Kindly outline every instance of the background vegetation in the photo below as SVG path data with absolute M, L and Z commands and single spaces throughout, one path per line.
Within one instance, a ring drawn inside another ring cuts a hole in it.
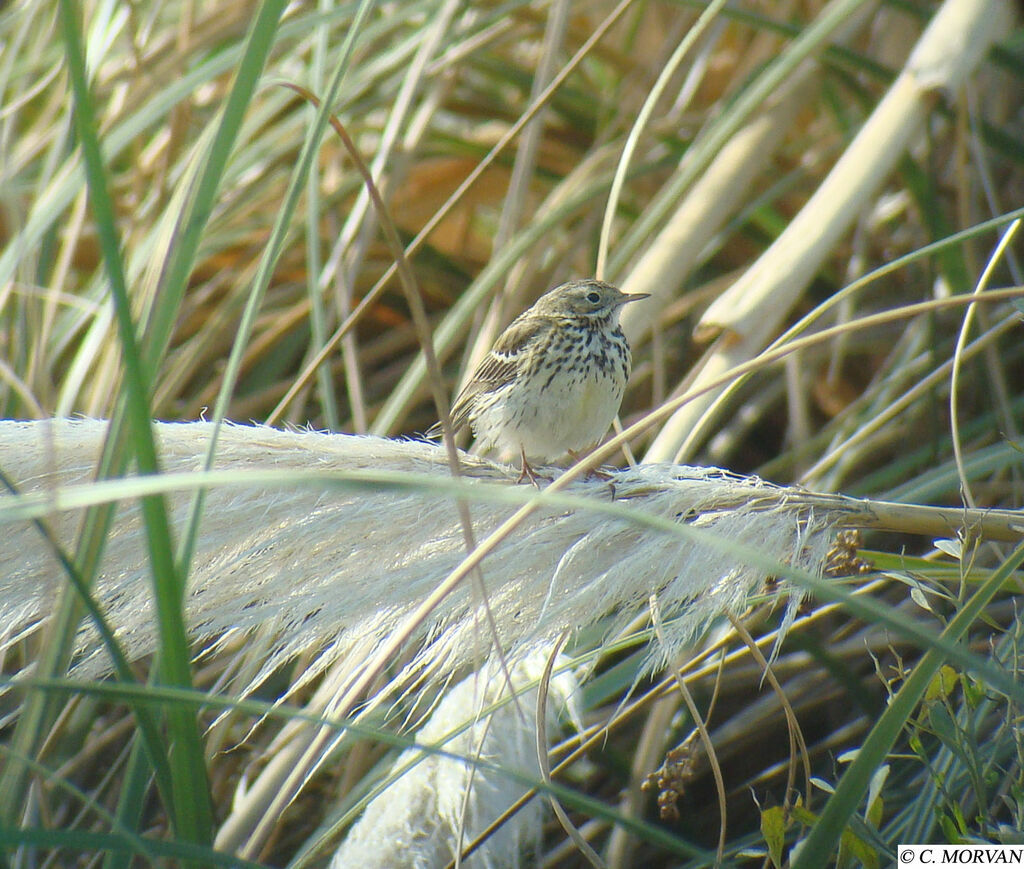
M 343 123 L 373 172 L 408 252 L 450 390 L 501 328 L 545 288 L 589 274 L 656 296 L 628 322 L 635 372 L 621 412 L 624 426 L 661 411 L 630 444 L 639 459 L 710 464 L 818 489 L 911 503 L 1022 507 L 1024 366 L 1020 299 L 967 306 L 954 297 L 1020 285 L 1018 219 L 1024 199 L 1024 36 L 1010 3 L 991 2 L 944 61 L 966 65 L 948 91 L 934 59 L 916 56 L 916 92 L 901 91 L 913 48 L 942 5 L 923 2 L 566 2 L 240 3 L 231 1 L 9 3 L 0 14 L 0 405 L 4 419 L 84 414 L 116 420 L 102 473 L 158 466 L 145 420 L 220 417 L 392 436 L 419 433 L 436 419 L 410 311 L 360 177 L 323 113 L 282 83 L 308 87 Z M 1020 841 L 1024 818 L 1021 694 L 843 607 L 810 604 L 773 665 L 782 693 L 762 688 L 762 667 L 734 631 L 715 635 L 734 654 L 720 671 L 706 647 L 679 664 L 707 722 L 727 790 L 727 859 L 778 862 L 823 819 L 827 832 L 802 859 L 885 863 L 895 842 Z M 182 691 L 213 686 L 232 663 L 228 652 L 190 668 L 179 599 L 189 566 L 153 500 L 145 507 L 160 600 L 161 648 L 148 670 L 179 702 L 158 706 L 84 689 L 69 695 L 21 688 L 4 696 L 0 832 L 11 865 L 116 862 L 111 846 L 214 860 L 210 845 L 242 774 L 259 768 L 275 727 L 266 724 L 233 753 L 209 743 Z M 1015 555 L 953 528 L 945 542 L 881 533 L 838 548 L 835 569 L 861 597 L 884 604 L 912 631 L 947 635 L 1015 679 L 1021 664 Z M 712 860 L 721 827 L 713 774 L 680 696 L 657 680 L 636 686 L 643 703 L 562 779 L 620 815 L 645 817 Z M 357 801 L 387 746 L 370 741 L 318 776 L 273 826 L 258 858 L 270 865 L 321 863 L 338 835 L 331 823 Z M 679 851 L 576 809 L 574 819 L 610 865 L 679 865 Z M 586 694 L 587 721 L 613 721 L 644 654 L 630 645 L 601 659 Z M 64 676 L 81 603 L 57 606 L 62 643 L 23 642 L 7 649 L 7 673 L 35 661 L 42 677 Z M 813 784 L 787 788 L 790 750 L 783 694 L 802 726 Z M 71 576 L 88 584 L 107 519 L 95 510 L 72 557 Z M 828 798 L 859 748 L 878 762 L 857 765 L 844 810 Z M 550 865 L 581 865 L 554 824 L 545 841 Z M 787 355 L 761 353 L 773 342 L 841 327 Z M 894 99 L 896 120 L 858 139 L 883 99 Z M 756 636 L 770 635 L 780 615 L 765 606 L 745 623 Z M 245 740 L 253 709 L 237 705 L 235 739 Z M 815 195 L 842 167 L 851 188 Z M 299 661 L 271 687 L 281 696 L 302 671 Z M 865 323 L 868 316 L 934 300 L 935 305 Z

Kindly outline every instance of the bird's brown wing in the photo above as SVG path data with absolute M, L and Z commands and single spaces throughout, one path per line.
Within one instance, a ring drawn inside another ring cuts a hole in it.
M 519 317 L 499 337 L 491 350 L 483 360 L 456 399 L 451 412 L 453 434 L 468 424 L 476 398 L 481 394 L 499 389 L 516 377 L 523 359 L 523 354 L 544 328 L 544 322 L 536 317 L 525 318 Z M 441 430 L 435 424 L 434 429 Z

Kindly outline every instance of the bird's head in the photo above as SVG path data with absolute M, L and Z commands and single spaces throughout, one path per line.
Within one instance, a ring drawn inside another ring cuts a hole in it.
M 610 284 L 592 279 L 567 282 L 551 290 L 541 297 L 534 306 L 535 313 L 554 317 L 562 317 L 617 321 L 619 309 L 627 303 L 650 297 L 647 293 L 627 294 Z

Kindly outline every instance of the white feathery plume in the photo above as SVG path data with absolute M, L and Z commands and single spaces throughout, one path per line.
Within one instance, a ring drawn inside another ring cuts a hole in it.
M 539 782 L 541 776 L 537 753 L 537 685 L 547 662 L 548 653 L 534 650 L 511 665 L 509 675 L 516 699 L 495 705 L 510 697 L 505 674 L 494 660 L 447 691 L 415 737 L 416 743 L 441 750 L 432 754 L 413 747 L 403 750 L 388 772 L 396 779 L 371 801 L 334 855 L 330 869 L 408 866 L 423 869 L 443 868 L 528 791 L 525 783 L 498 770 Z M 498 869 L 518 866 L 525 852 L 537 849 L 545 800 L 535 796 L 482 843 L 465 865 Z M 559 656 L 547 696 L 545 743 L 556 735 L 559 712 L 565 712 L 580 729 L 576 679 L 565 668 L 568 662 Z
M 254 684 L 295 654 L 320 651 L 312 674 L 345 656 L 351 647 L 384 640 L 466 556 L 442 450 L 434 444 L 246 426 L 225 426 L 221 432 L 215 469 L 232 471 L 239 484 L 210 486 L 189 581 L 186 616 L 195 640 L 207 648 L 241 632 L 258 632 L 263 660 Z M 793 490 L 711 469 L 658 465 L 616 472 L 610 481 L 591 479 L 570 485 L 565 494 L 585 497 L 594 509 L 568 509 L 564 504 L 540 506 L 482 561 L 492 622 L 505 649 L 549 640 L 614 613 L 617 626 L 627 623 L 655 597 L 666 624 L 666 646 L 656 650 L 658 661 L 674 655 L 722 613 L 739 611 L 764 582 L 766 571 L 729 550 L 756 551 L 765 559 L 818 573 L 839 510 L 820 509 Z M 97 420 L 62 420 L 37 423 L 0 422 L 0 467 L 21 493 L 34 493 L 56 508 L 68 494 L 64 487 L 89 481 L 107 424 Z M 94 592 L 131 659 L 150 653 L 156 644 L 144 531 L 134 501 L 121 503 Z M 21 520 L 4 527 L 6 555 L 0 568 L 0 646 L 45 617 L 65 577 L 35 526 Z M 430 638 L 419 662 L 422 671 L 450 671 L 479 655 L 486 613 L 471 583 L 465 582 L 441 602 L 418 635 Z M 156 424 L 164 473 L 173 474 L 198 470 L 211 423 Z M 385 474 L 393 471 L 435 475 L 439 488 L 380 486 L 339 487 L 328 478 L 339 473 Z M 514 512 L 514 504 L 476 498 L 469 503 L 477 540 L 482 540 Z M 84 627 L 77 666 L 80 676 L 105 672 L 107 659 L 94 630 Z M 619 508 L 632 508 L 659 519 L 709 532 L 718 542 L 712 545 L 641 524 Z M 508 480 L 506 469 L 466 455 L 464 468 L 475 484 Z M 169 495 L 174 528 L 181 528 L 192 491 Z M 71 550 L 76 523 L 67 516 L 54 527 L 61 544 Z M 530 486 L 490 487 L 521 500 L 537 494 Z M 268 468 L 282 473 L 272 481 L 245 475 Z M 17 499 L 0 496 L 0 522 L 4 505 Z

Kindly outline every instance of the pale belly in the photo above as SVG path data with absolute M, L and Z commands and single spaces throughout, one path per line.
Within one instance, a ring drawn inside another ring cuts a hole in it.
M 605 435 L 618 411 L 625 385 L 624 372 L 592 369 L 584 374 L 561 372 L 552 378 L 544 377 L 542 391 L 538 382 L 530 388 L 508 388 L 500 399 L 479 413 L 474 423 L 474 430 L 482 441 L 488 442 L 507 458 L 516 457 L 523 449 L 528 458 L 544 461 L 554 460 L 571 451 L 578 452 L 597 443 Z

